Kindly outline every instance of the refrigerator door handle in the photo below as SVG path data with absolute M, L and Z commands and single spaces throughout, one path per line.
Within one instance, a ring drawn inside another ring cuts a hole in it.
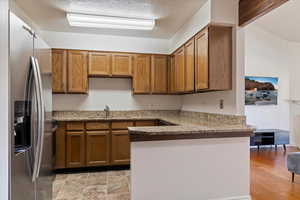
M 41 123 L 42 119 L 41 106 L 42 108 L 41 101 L 41 95 L 40 84 L 38 76 L 37 66 L 36 65 L 35 58 L 31 56 L 30 60 L 32 69 L 35 88 L 36 92 L 37 104 L 37 128 L 37 144 L 36 149 L 34 153 L 34 162 L 33 169 L 32 180 L 34 183 L 36 179 L 38 175 L 37 176 L 39 169 L 39 162 L 40 164 L 39 158 L 40 160 L 41 142 L 42 138 L 41 137 L 41 128 L 42 130 Z
M 40 111 L 39 109 L 40 115 L 40 120 L 39 125 L 40 123 L 40 128 L 39 139 L 40 139 L 39 143 L 38 162 L 36 174 L 35 174 L 37 179 L 39 176 L 40 169 L 41 167 L 42 159 L 44 144 L 44 136 L 45 126 L 44 128 L 45 120 L 45 106 L 43 94 L 43 90 L 41 74 L 39 64 L 37 58 L 34 58 L 36 70 L 37 70 L 37 76 L 39 84 L 40 96 L 39 95 L 40 105 Z
M 33 90 L 34 90 L 33 86 L 35 86 L 35 91 L 37 88 L 36 84 L 35 83 L 34 85 L 32 64 L 30 63 L 31 67 L 30 65 L 29 69 L 26 83 L 25 90 L 26 91 L 25 98 L 25 113 L 26 119 L 29 115 L 31 121 L 32 112 L 31 101 L 33 97 Z M 29 156 L 26 162 L 31 178 L 33 175 L 33 164 L 34 160 L 33 156 L 30 151 Z M 34 144 L 32 138 L 31 141 L 31 145 L 33 146 Z M 14 130 L 14 135 L 16 135 L 15 128 Z M 36 94 L 35 97 L 35 102 L 37 102 L 36 98 Z M 34 149 L 36 148 L 32 148 L 30 149 Z M 15 123 L 14 128 L 16 125 Z M 31 132 L 33 131 L 32 129 Z M 31 127 L 31 124 L 30 125 Z M 31 135 L 32 137 L 32 134 Z

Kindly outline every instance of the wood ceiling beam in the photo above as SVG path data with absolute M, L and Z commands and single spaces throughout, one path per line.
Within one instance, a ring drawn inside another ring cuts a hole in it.
M 240 0 L 239 3 L 239 24 L 240 26 L 244 26 L 252 22 L 258 18 L 268 13 L 274 9 L 277 8 L 288 1 L 290 0 Z

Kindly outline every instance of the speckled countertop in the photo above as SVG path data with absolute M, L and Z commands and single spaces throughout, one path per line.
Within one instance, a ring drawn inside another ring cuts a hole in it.
M 57 112 L 53 112 L 53 119 L 60 121 L 103 121 L 126 120 L 146 120 L 157 119 L 175 125 L 171 126 L 138 127 L 128 127 L 131 141 L 141 141 L 164 140 L 186 139 L 209 138 L 241 137 L 248 137 L 253 134 L 254 128 L 246 125 L 246 120 L 244 116 L 214 114 L 197 112 L 180 111 L 174 110 L 176 111 L 112 111 L 108 118 L 105 117 L 105 113 L 102 111 L 79 111 Z
M 238 124 L 232 124 L 225 121 L 216 121 L 212 122 L 202 121 L 198 121 L 195 119 L 185 116 L 177 116 L 173 117 L 162 117 L 161 119 L 168 122 L 177 125 L 175 126 L 166 126 L 144 127 L 130 127 L 128 128 L 130 135 L 131 141 L 142 141 L 165 140 L 189 139 L 212 138 L 238 137 L 248 137 L 252 135 L 255 128 L 242 123 Z

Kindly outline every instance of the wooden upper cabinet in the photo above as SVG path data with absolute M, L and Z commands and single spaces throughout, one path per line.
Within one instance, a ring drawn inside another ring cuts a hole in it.
M 206 28 L 206 29 L 199 33 L 195 36 L 196 50 L 196 91 L 223 91 L 232 89 L 232 27 L 211 25 Z
M 179 49 L 174 53 L 175 59 L 175 79 L 176 83 L 175 84 L 175 92 L 180 93 L 185 91 L 185 56 L 184 47 L 183 47 Z
M 169 93 L 175 93 L 176 91 L 176 84 L 175 69 L 175 56 L 173 55 L 171 55 L 169 59 L 169 69 L 168 74 L 169 72 L 168 80 L 169 78 Z
M 232 27 L 220 26 L 215 26 L 211 25 L 213 26 L 209 26 L 209 39 L 208 37 L 209 43 L 209 90 L 214 91 L 223 91 L 232 89 Z
M 85 166 L 85 136 L 84 131 L 68 131 L 67 134 L 66 162 L 66 166 L 70 168 L 82 167 Z
M 152 60 L 151 65 L 152 63 L 151 74 L 151 92 L 153 93 L 160 94 L 164 94 L 168 92 L 168 56 L 160 55 L 152 55 Z
M 65 50 L 60 50 L 56 49 L 58 50 L 52 50 L 52 89 L 53 93 L 66 93 L 67 91 L 67 51 Z
M 113 53 L 112 56 L 112 75 L 114 76 L 127 77 L 131 77 L 132 75 L 132 56 L 131 54 L 119 53 Z
M 133 86 L 133 92 L 136 94 L 148 94 L 151 92 L 150 81 L 151 83 L 150 77 L 151 79 L 151 55 L 144 55 L 140 54 L 142 55 L 135 55 L 134 60 L 134 67 Z
M 209 46 L 208 39 L 208 29 L 206 29 L 196 35 L 195 38 L 195 57 L 196 55 L 195 64 L 196 64 L 195 71 L 195 75 L 196 80 L 195 83 L 195 87 L 197 91 L 210 88 L 209 87 L 209 64 L 209 51 L 208 44 Z
M 73 50 L 69 50 L 68 53 L 68 92 L 71 93 L 87 93 L 88 87 L 88 79 L 87 58 L 87 52 L 85 51 Z
M 110 147 L 109 142 L 110 132 L 108 131 L 87 131 L 86 134 L 86 165 L 89 166 L 97 166 L 108 165 L 110 161 L 110 156 L 109 151 L 110 153 Z
M 89 71 L 89 76 L 110 76 L 111 74 L 111 54 L 109 53 L 91 52 L 88 53 L 89 57 L 88 67 Z
M 191 40 L 187 42 L 184 46 L 185 54 L 185 92 L 193 92 L 195 88 L 195 54 L 194 49 L 195 51 L 195 45 L 194 38 L 191 39 Z

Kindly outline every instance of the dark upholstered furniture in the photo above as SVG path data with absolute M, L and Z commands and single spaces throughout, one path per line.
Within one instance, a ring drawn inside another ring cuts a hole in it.
M 287 165 L 288 169 L 292 174 L 292 182 L 294 182 L 295 173 L 296 174 L 300 174 L 300 152 L 296 152 L 292 153 L 289 153 L 287 157 Z

